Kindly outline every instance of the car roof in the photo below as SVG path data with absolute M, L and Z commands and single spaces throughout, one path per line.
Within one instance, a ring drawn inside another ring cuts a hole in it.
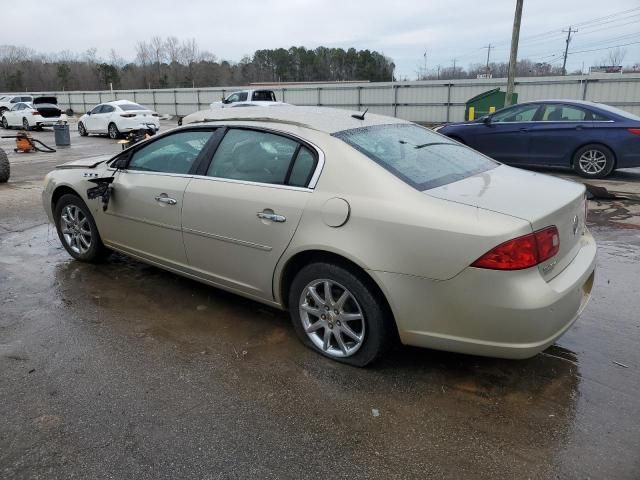
M 113 105 L 132 104 L 137 104 L 139 103 L 127 100 L 122 99 L 124 100 L 116 100 L 107 102 L 103 102 L 103 104 Z
M 366 113 L 363 120 L 352 117 L 355 113 L 361 116 L 362 112 L 323 107 L 287 106 L 282 106 L 277 108 L 253 107 L 202 110 L 189 116 L 193 116 L 186 125 L 190 125 L 194 123 L 240 121 L 281 124 L 292 124 L 331 134 L 340 131 L 371 126 L 389 124 L 407 124 L 412 123 L 405 120 L 371 113 Z
M 589 101 L 582 100 L 566 99 L 544 99 L 542 100 L 537 100 L 526 102 L 520 103 L 517 105 L 532 104 L 557 103 L 571 104 L 580 105 L 588 107 L 600 107 L 601 103 Z

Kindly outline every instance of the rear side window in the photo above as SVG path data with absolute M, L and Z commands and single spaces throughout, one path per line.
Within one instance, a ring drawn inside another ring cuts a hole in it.
M 307 185 L 315 169 L 316 158 L 310 150 L 293 139 L 272 133 L 255 130 L 231 129 L 226 134 L 217 149 L 207 172 L 207 176 L 230 179 L 270 184 L 289 185 L 303 187 Z
M 412 124 L 400 124 L 398 125 L 384 125 L 367 127 L 339 132 L 334 135 L 365 155 L 411 186 L 421 191 L 457 181 L 494 168 L 500 164 L 471 149 L 450 140 L 428 129 Z
M 252 96 L 252 100 L 255 101 L 275 101 L 275 97 L 272 91 L 255 91 Z
M 109 105 L 103 105 L 100 113 L 110 113 L 114 111 L 115 109 L 113 106 Z
M 142 106 L 137 104 L 130 103 L 132 104 L 119 104 L 120 109 L 124 111 L 126 111 L 147 110 Z

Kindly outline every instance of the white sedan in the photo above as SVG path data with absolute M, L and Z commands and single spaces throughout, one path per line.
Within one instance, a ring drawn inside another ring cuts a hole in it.
M 206 110 L 184 120 L 193 122 L 133 146 L 110 159 L 90 158 L 62 165 L 46 176 L 43 195 L 44 207 L 69 255 L 81 261 L 98 261 L 109 248 L 165 269 L 290 312 L 294 328 L 304 344 L 330 359 L 361 366 L 375 360 L 395 338 L 409 345 L 508 358 L 527 358 L 541 351 L 569 329 L 591 297 L 597 245 L 585 225 L 586 202 L 584 185 L 506 166 L 433 131 L 396 118 L 313 107 L 255 108 Z
M 26 130 L 37 129 L 41 129 L 46 126 L 52 126 L 61 121 L 67 121 L 67 117 L 57 105 L 57 101 L 55 97 L 37 97 L 32 102 L 21 102 L 15 103 L 11 109 L 3 111 L 1 121 L 2 127 L 6 129 L 14 127 L 18 127 Z
M 160 127 L 159 114 L 145 107 L 133 102 L 126 100 L 118 100 L 110 102 L 99 104 L 80 118 L 78 125 L 78 131 L 81 136 L 86 136 L 90 134 L 107 134 L 110 138 L 115 139 L 119 138 L 123 133 L 127 133 L 135 130 L 150 130 L 154 133 L 158 131 Z

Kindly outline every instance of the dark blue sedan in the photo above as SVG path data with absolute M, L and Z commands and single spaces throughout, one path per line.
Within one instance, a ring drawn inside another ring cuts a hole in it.
M 520 104 L 503 109 L 470 122 L 449 124 L 436 128 L 438 132 L 467 145 L 501 162 L 514 165 L 573 167 L 577 173 L 588 178 L 600 178 L 608 176 L 614 169 L 640 166 L 640 117 L 604 104 L 569 100 L 547 100 Z

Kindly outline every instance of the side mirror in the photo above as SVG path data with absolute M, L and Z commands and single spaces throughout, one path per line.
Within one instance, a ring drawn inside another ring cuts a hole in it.
M 87 115 L 91 115 L 91 111 L 87 111 L 86 114 Z
M 229 100 L 228 100 L 224 98 L 222 100 L 222 104 L 228 104 L 230 103 Z
M 486 125 L 490 125 L 492 122 L 492 117 L 489 115 L 488 115 L 483 118 L 483 123 Z
M 128 161 L 128 156 L 124 156 L 119 158 L 114 162 L 112 166 L 117 169 L 126 169 Z

